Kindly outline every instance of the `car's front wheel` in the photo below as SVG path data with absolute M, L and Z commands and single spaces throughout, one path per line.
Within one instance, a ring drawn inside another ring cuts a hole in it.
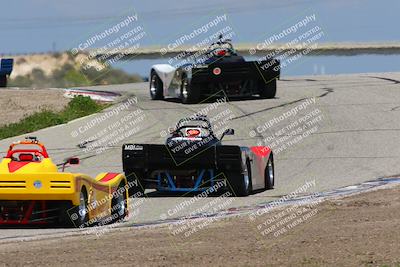
M 80 204 L 76 207 L 76 211 L 77 219 L 75 222 L 75 226 L 78 227 L 85 227 L 89 226 L 87 224 L 89 221 L 88 201 L 88 198 L 86 190 L 83 187 L 80 193 Z
M 246 160 L 245 170 L 241 173 L 229 173 L 227 174 L 227 178 L 231 188 L 231 192 L 236 196 L 241 197 L 250 195 L 252 191 L 252 183 L 251 170 L 250 161 Z
M 150 83 L 150 95 L 152 100 L 160 100 L 164 99 L 163 90 L 163 83 L 155 71 L 154 70 L 151 72 Z
M 59 204 L 59 225 L 65 227 L 70 227 L 83 228 L 89 226 L 89 218 L 88 199 L 88 195 L 85 187 L 83 187 L 80 192 L 79 197 L 79 205 L 73 206 L 72 203 L 66 202 Z
M 265 171 L 265 188 L 266 190 L 275 188 L 274 187 L 275 179 L 274 171 L 274 167 L 273 156 L 271 155 L 268 160 L 267 165 Z
M 187 104 L 191 104 L 198 103 L 200 99 L 200 91 L 198 87 L 190 83 L 189 79 L 187 77 L 183 77 L 182 79 L 181 88 L 181 97 L 182 103 Z

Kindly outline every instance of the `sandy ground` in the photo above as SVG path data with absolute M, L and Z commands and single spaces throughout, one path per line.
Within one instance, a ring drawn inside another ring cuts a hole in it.
M 41 109 L 45 108 L 56 111 L 63 109 L 69 101 L 69 99 L 63 97 L 63 91 L 56 89 L 28 89 L 24 90 L 10 89 L 0 89 L 0 105 L 1 109 L 0 116 L 0 125 L 4 125 L 10 123 L 17 122 L 27 116 Z
M 250 220 L 248 216 L 231 218 L 214 221 L 191 235 L 177 234 L 170 226 L 144 229 L 130 228 L 122 228 L 97 236 L 95 234 L 27 242 L 0 244 L 0 260 L 4 266 L 41 265 L 78 265 L 99 266 L 112 265 L 131 266 L 139 264 L 146 266 L 212 266 L 389 266 L 399 266 L 400 262 L 400 202 L 400 187 L 396 187 L 357 195 L 337 200 L 332 200 L 301 207 L 288 207 L 259 216 L 254 220 Z M 262 235 L 265 224 L 281 225 L 280 229 L 285 228 L 287 232 L 279 234 L 275 231 Z M 280 217 L 281 213 L 289 211 L 304 219 L 295 226 L 294 221 L 288 222 L 284 219 L 291 215 Z

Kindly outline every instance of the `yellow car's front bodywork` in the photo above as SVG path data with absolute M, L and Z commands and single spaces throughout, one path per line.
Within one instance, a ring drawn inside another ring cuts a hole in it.
M 0 164 L 0 224 L 20 224 L 43 223 L 68 220 L 75 213 L 80 212 L 76 207 L 82 206 L 82 196 L 84 196 L 85 202 L 86 217 L 85 224 L 88 220 L 97 222 L 113 215 L 113 206 L 118 198 L 118 194 L 123 194 L 123 198 L 126 202 L 128 198 L 127 187 L 127 180 L 123 174 L 115 173 L 101 173 L 95 178 L 79 173 L 75 173 L 59 172 L 57 167 L 48 156 L 46 151 L 39 160 L 23 161 L 16 160 L 15 154 L 21 156 L 31 159 L 29 155 L 33 150 L 29 149 L 23 150 L 13 153 L 8 152 L 8 157 L 4 158 Z M 127 202 L 125 205 L 123 217 L 127 215 Z M 59 209 L 55 214 L 53 211 Z M 75 218 L 80 216 L 75 214 Z M 43 145 L 38 143 L 39 147 Z

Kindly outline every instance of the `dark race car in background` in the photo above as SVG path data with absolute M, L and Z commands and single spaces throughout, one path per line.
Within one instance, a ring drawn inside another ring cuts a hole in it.
M 159 191 L 180 192 L 196 192 L 213 189 L 224 187 L 223 190 L 230 190 L 234 196 L 247 196 L 254 190 L 272 189 L 274 185 L 274 164 L 273 153 L 269 147 L 261 146 L 254 146 L 250 147 L 234 145 L 222 145 L 221 141 L 225 135 L 234 135 L 234 129 L 226 129 L 220 138 L 216 137 L 209 121 L 206 116 L 198 116 L 180 120 L 164 144 L 124 144 L 122 153 L 123 159 L 123 168 L 128 181 L 138 180 L 136 189 L 132 187 L 131 196 L 139 191 L 143 193 L 145 189 L 155 189 Z
M 13 69 L 13 62 L 14 62 L 12 58 L 7 58 L 9 59 L 0 59 L 0 87 L 6 87 L 7 85 L 7 78 L 10 76 Z
M 243 56 L 238 55 L 232 45 L 230 40 L 223 40 L 221 35 L 218 42 L 211 44 L 205 54 L 206 60 L 202 59 L 190 64 L 186 64 L 177 68 L 168 64 L 158 64 L 152 66 L 150 74 L 150 95 L 153 100 L 160 100 L 166 97 L 180 98 L 183 103 L 198 103 L 203 97 L 219 95 L 245 97 L 258 95 L 262 98 L 274 98 L 276 94 L 277 83 L 276 82 L 280 77 L 280 64 L 279 60 L 273 58 L 268 60 L 258 61 L 246 61 Z

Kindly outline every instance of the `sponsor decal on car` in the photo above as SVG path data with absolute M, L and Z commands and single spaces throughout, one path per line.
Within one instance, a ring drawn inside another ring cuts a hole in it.
M 42 186 L 42 182 L 39 180 L 35 180 L 37 181 L 34 181 L 33 185 L 36 189 L 40 189 Z
M 217 67 L 213 69 L 213 74 L 216 75 L 220 75 L 221 73 L 221 69 L 218 67 Z
M 142 151 L 144 149 L 143 146 L 139 145 L 125 145 L 124 148 L 125 150 L 136 151 Z

